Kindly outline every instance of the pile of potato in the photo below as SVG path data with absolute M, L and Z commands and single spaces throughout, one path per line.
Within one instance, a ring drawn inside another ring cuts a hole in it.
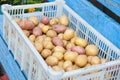
M 42 16 L 40 21 L 34 16 L 30 17 L 27 19 L 22 19 L 16 18 L 14 19 L 18 24 L 21 28 L 25 34 L 33 44 L 39 53 L 44 59 L 48 65 L 52 67 L 54 70 L 58 71 L 62 70 L 67 71 L 75 70 L 75 69 L 87 67 L 93 65 L 104 63 L 107 61 L 105 59 L 101 59 L 98 57 L 97 57 L 99 49 L 93 44 L 88 44 L 87 40 L 84 39 L 79 37 L 74 30 L 68 27 L 69 21 L 67 16 L 65 15 L 63 15 L 59 18 L 54 17 L 56 18 L 49 19 L 48 17 L 44 16 Z

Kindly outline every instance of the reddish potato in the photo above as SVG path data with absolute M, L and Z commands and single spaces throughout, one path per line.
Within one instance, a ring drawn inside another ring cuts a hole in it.
M 47 16 L 42 16 L 41 18 L 41 22 L 44 24 L 48 24 L 50 20 L 49 19 Z
M 18 21 L 18 25 L 24 30 L 25 29 L 33 29 L 35 27 L 34 23 L 28 20 L 24 19 L 22 19 L 19 23 Z
M 63 46 L 63 44 L 62 40 L 57 37 L 53 37 L 55 38 L 52 38 L 52 41 L 55 46 Z
M 68 28 L 62 25 L 58 24 L 53 26 L 52 25 L 52 30 L 56 31 L 58 33 L 64 33 L 66 30 Z
M 38 36 L 42 35 L 42 32 L 40 28 L 39 27 L 35 27 L 33 30 L 33 34 L 36 36 Z
M 83 47 L 77 46 L 73 46 L 71 49 L 71 51 L 76 52 L 79 54 L 85 54 L 85 49 Z

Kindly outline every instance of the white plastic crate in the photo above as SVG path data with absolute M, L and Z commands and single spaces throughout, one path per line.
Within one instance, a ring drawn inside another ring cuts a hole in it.
M 37 4 L 29 5 L 22 5 L 18 6 L 4 5 L 2 6 L 2 10 L 4 15 L 3 36 L 5 40 L 8 45 L 8 47 L 12 52 L 16 61 L 18 62 L 21 68 L 21 69 L 25 74 L 28 79 L 29 80 L 119 80 L 120 78 L 120 59 L 119 61 L 120 55 L 120 50 L 116 47 L 110 42 L 106 39 L 99 33 L 94 29 L 92 27 L 66 5 L 64 1 L 58 0 L 57 1 L 48 3 Z M 97 65 L 86 68 L 83 68 L 76 70 L 68 72 L 61 71 L 59 72 L 55 72 L 49 65 L 48 67 L 44 60 L 34 47 L 27 37 L 26 37 L 21 29 L 13 19 L 13 18 L 17 17 L 22 18 L 27 18 L 31 16 L 35 16 L 38 17 L 39 21 L 40 21 L 41 16 L 44 15 L 48 16 L 50 18 L 56 17 L 60 17 L 62 14 L 66 14 L 68 16 L 69 20 L 69 27 L 73 29 L 77 32 L 79 36 L 85 39 L 89 42 L 89 44 L 93 43 L 94 44 L 99 48 L 99 52 L 98 56 L 101 58 L 105 58 L 105 59 L 109 60 L 109 62 L 102 64 Z M 30 13 L 25 13 L 25 10 L 29 8 L 34 8 L 41 8 L 41 11 L 34 12 Z

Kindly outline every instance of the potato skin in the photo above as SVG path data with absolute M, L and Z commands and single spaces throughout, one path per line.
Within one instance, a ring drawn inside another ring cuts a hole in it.
M 33 29 L 35 26 L 33 22 L 26 19 L 22 19 L 19 23 L 18 21 L 18 25 L 22 28 L 21 29 L 25 30 L 29 29 Z
M 53 56 L 50 56 L 46 58 L 46 63 L 50 66 L 54 66 L 58 64 L 58 59 L 57 58 Z
M 73 46 L 71 49 L 71 51 L 76 52 L 80 54 L 85 54 L 85 49 L 83 47 L 77 46 Z
M 76 59 L 75 60 L 75 64 L 79 66 L 80 67 L 84 67 L 87 63 L 87 56 L 85 55 L 78 55 Z
M 33 33 L 35 36 L 39 36 L 43 34 L 42 33 L 41 28 L 37 27 L 36 27 L 34 28 L 33 29 Z
M 68 28 L 62 25 L 58 24 L 56 25 L 54 25 L 52 26 L 52 30 L 56 31 L 58 33 L 64 33 L 66 30 Z
M 72 39 L 74 36 L 74 30 L 72 29 L 68 29 L 64 32 L 63 39 L 68 41 Z
M 64 45 L 62 41 L 62 40 L 57 37 L 53 37 L 55 38 L 52 38 L 52 41 L 55 46 L 63 46 Z
M 57 33 L 53 30 L 48 30 L 46 34 L 47 36 L 52 38 L 57 36 Z
M 52 51 L 48 49 L 43 49 L 45 50 L 42 50 L 41 54 L 43 58 L 46 58 L 52 54 Z
M 91 56 L 97 56 L 98 54 L 98 50 L 97 46 L 96 46 L 92 44 L 88 45 L 87 45 L 85 49 L 86 53 L 86 55 Z

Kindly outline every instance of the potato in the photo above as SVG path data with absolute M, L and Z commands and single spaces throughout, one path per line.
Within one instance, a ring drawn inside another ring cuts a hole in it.
M 84 67 L 87 63 L 87 56 L 85 55 L 78 55 L 75 60 L 75 64 L 79 66 L 80 67 Z
M 68 42 L 67 46 L 66 44 L 66 49 L 69 50 L 70 48 L 70 51 L 72 47 L 76 45 L 75 44 L 70 42 Z
M 62 60 L 58 62 L 58 66 L 63 67 L 64 60 Z
M 91 64 L 93 65 L 98 64 L 100 64 L 100 58 L 96 56 L 93 56 L 91 60 Z
M 108 61 L 106 59 L 102 59 L 101 57 L 100 61 L 101 65 L 102 63 L 106 63 Z
M 36 27 L 34 28 L 33 29 L 33 33 L 35 36 L 39 36 L 43 34 L 42 33 L 41 28 L 37 27 Z
M 71 49 L 71 51 L 76 52 L 79 54 L 85 54 L 85 49 L 83 47 L 77 46 L 72 46 Z
M 50 49 L 50 50 L 54 48 L 54 46 L 51 41 L 44 41 L 43 43 L 43 47 L 46 49 Z
M 31 33 L 27 30 L 23 30 L 23 31 L 28 38 L 30 34 Z
M 68 66 L 65 71 L 67 72 L 70 71 L 74 70 L 73 66 Z
M 37 17 L 33 16 L 32 16 L 28 19 L 31 21 L 36 25 L 34 26 L 38 25 L 39 22 Z
M 66 72 L 67 67 L 72 66 L 73 65 L 71 61 L 67 60 L 63 63 L 63 68 Z
M 87 67 L 91 66 L 91 64 L 89 63 L 84 66 Z
M 56 31 L 58 33 L 64 33 L 65 32 L 67 28 L 65 26 L 58 24 L 57 25 L 53 25 L 52 28 L 52 30 Z
M 37 27 L 40 27 L 42 29 L 45 25 L 43 23 L 39 23 Z
M 76 45 L 79 46 L 86 48 L 84 47 L 86 47 L 88 43 L 87 40 L 84 39 L 79 37 L 76 37 L 75 42 Z
M 63 38 L 63 33 L 59 33 L 58 36 L 58 38 L 62 40 Z
M 38 52 L 41 52 L 43 49 L 43 45 L 40 43 L 36 42 L 34 45 Z
M 91 56 L 97 56 L 98 54 L 98 49 L 95 45 L 92 44 L 88 45 L 87 45 L 86 49 L 85 47 L 86 55 Z
M 52 39 L 52 43 L 56 46 L 63 46 L 63 44 L 62 40 L 57 37 L 53 37 Z
M 68 41 L 66 40 L 62 40 L 63 42 L 63 47 L 66 47 L 68 43 Z
M 68 17 L 66 15 L 62 15 L 59 19 L 60 20 L 60 24 L 67 26 L 69 22 Z
M 74 62 L 76 58 L 78 55 L 78 53 L 70 51 L 66 51 L 66 53 L 64 55 L 64 60 L 68 60 L 72 62 Z
M 64 33 L 63 38 L 64 40 L 68 40 L 68 41 L 72 39 L 74 36 L 74 30 L 70 29 L 67 29 Z
M 59 59 L 57 60 L 62 60 L 63 58 L 63 53 L 61 52 L 55 52 L 51 55 L 57 57 Z
M 52 52 L 51 50 L 47 49 L 43 49 L 41 53 L 41 54 L 43 58 L 48 58 L 46 57 L 51 56 Z
M 34 42 L 36 37 L 34 36 L 36 35 L 30 35 L 29 38 L 30 41 L 33 42 Z
M 87 59 L 88 63 L 91 63 L 91 60 L 93 56 L 88 56 Z
M 46 25 L 44 25 L 42 29 L 43 34 L 44 33 L 47 33 L 48 29 L 49 31 L 50 26 Z
M 24 19 L 22 19 L 19 23 L 18 21 L 18 25 L 22 28 L 21 29 L 25 30 L 29 29 L 33 29 L 35 27 L 34 23 L 28 20 Z
M 50 56 L 46 58 L 46 63 L 50 66 L 54 66 L 58 64 L 58 59 L 54 56 Z
M 52 18 L 49 23 L 50 25 L 54 25 L 58 24 L 59 20 L 58 18 Z
M 42 44 L 44 40 L 45 36 L 43 35 L 41 36 L 37 36 L 35 40 L 35 44 L 37 42 Z
M 58 52 L 65 53 L 65 49 L 61 46 L 58 46 L 54 47 L 53 51 L 56 52 Z
M 79 65 L 78 67 L 75 63 L 73 66 L 73 70 L 79 69 Z
M 45 37 L 44 41 L 52 41 L 51 37 Z
M 57 66 L 53 66 L 53 68 L 52 66 L 53 70 L 58 71 L 64 70 L 61 68 L 63 67 Z
M 57 33 L 53 30 L 48 30 L 46 34 L 47 36 L 52 38 L 57 36 Z
M 71 43 L 75 43 L 75 41 L 77 37 L 73 37 L 70 41 Z
M 14 18 L 14 20 L 17 24 L 18 23 L 22 20 L 19 18 Z
M 41 22 L 44 24 L 48 24 L 50 20 L 49 19 L 47 16 L 42 16 L 41 18 Z

